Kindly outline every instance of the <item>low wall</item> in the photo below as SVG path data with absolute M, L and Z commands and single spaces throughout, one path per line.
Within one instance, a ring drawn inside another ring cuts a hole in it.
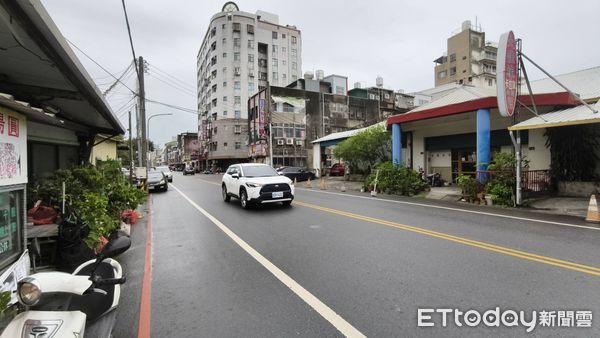
M 591 194 L 600 192 L 600 182 L 558 182 L 558 193 L 560 196 L 571 197 L 589 197 Z

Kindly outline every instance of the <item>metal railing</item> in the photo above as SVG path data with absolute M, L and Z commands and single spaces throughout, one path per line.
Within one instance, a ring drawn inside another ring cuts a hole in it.
M 549 193 L 552 188 L 552 182 L 550 172 L 549 170 L 523 170 L 521 176 L 521 184 L 522 192 L 529 195 Z M 483 170 L 477 170 L 476 177 L 483 175 L 487 175 L 487 181 L 493 180 L 497 175 L 504 174 L 510 174 L 514 175 L 514 173 L 506 172 Z
M 522 179 L 522 191 L 529 193 L 543 193 L 551 191 L 552 185 L 551 176 L 549 170 L 527 170 L 522 172 L 521 181 Z

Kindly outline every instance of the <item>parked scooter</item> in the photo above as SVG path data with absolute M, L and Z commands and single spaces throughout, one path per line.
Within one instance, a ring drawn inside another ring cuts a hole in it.
M 420 166 L 418 169 L 419 174 L 425 182 L 426 182 L 432 187 L 440 187 L 444 186 L 445 181 L 442 179 L 441 174 L 436 172 L 431 174 L 426 174 L 424 169 Z
M 427 181 L 431 187 L 441 187 L 444 185 L 444 181 L 441 177 L 441 174 L 436 172 L 437 173 L 428 174 L 427 177 Z
M 111 258 L 124 252 L 130 247 L 132 241 L 127 237 L 119 237 L 109 242 L 101 253 L 94 259 L 81 264 L 72 274 L 61 272 L 44 272 L 31 275 L 19 281 L 17 287 L 17 295 L 20 303 L 24 310 L 11 321 L 2 334 L 0 338 L 27 337 L 68 338 L 77 337 L 91 337 L 111 337 L 116 318 L 116 309 L 119 303 L 120 293 L 120 284 L 125 283 L 126 279 L 122 275 L 121 265 L 115 260 Z

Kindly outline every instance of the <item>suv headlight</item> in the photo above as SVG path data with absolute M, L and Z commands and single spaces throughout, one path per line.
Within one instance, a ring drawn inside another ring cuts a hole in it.
M 42 291 L 38 281 L 30 277 L 26 277 L 18 282 L 17 292 L 18 298 L 21 303 L 26 306 L 33 306 L 37 304 L 42 295 Z
M 262 186 L 262 184 L 256 183 L 247 182 L 246 184 L 248 187 L 257 188 Z

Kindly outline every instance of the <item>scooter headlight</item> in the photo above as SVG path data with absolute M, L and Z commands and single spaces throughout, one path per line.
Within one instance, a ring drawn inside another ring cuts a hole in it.
M 18 298 L 21 303 L 26 306 L 32 306 L 36 305 L 39 301 L 42 295 L 42 291 L 38 281 L 30 277 L 26 277 L 19 281 L 17 289 Z

